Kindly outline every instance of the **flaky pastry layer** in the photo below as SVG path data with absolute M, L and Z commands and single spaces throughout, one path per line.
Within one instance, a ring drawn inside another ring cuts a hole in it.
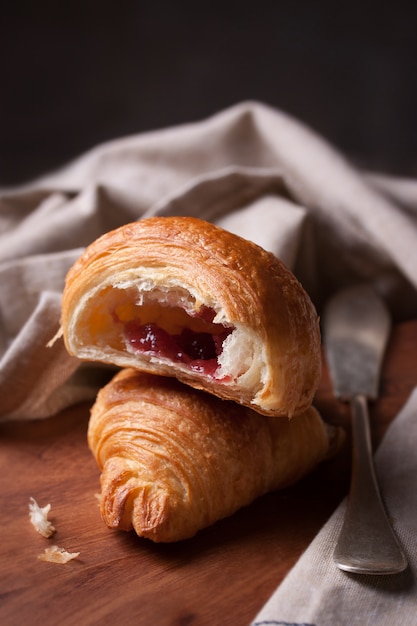
M 106 234 L 90 245 L 68 273 L 62 304 L 62 329 L 68 353 L 85 360 L 100 361 L 123 367 L 133 367 L 149 373 L 175 377 L 188 385 L 240 403 L 266 415 L 291 416 L 303 411 L 311 404 L 321 373 L 320 333 L 318 316 L 307 294 L 291 272 L 272 254 L 252 243 L 200 219 L 184 217 L 155 217 L 129 224 Z
M 108 527 L 129 531 L 133 528 L 139 536 L 158 542 L 171 542 L 190 538 L 200 530 L 231 514 L 267 492 L 290 485 L 302 477 L 328 455 L 335 440 L 313 407 L 291 420 L 267 418 L 243 406 L 191 388 L 174 379 L 141 373 L 129 368 L 119 372 L 110 383 L 101 390 L 92 409 L 88 431 L 88 443 L 101 471 L 101 514 Z

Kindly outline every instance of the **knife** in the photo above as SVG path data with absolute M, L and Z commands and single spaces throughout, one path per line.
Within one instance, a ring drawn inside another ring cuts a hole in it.
M 367 285 L 359 285 L 339 291 L 328 302 L 323 313 L 324 347 L 334 392 L 338 399 L 350 403 L 352 420 L 352 473 L 345 518 L 334 552 L 334 560 L 339 569 L 358 574 L 396 574 L 407 568 L 407 561 L 389 521 L 380 493 L 373 463 L 368 408 L 368 402 L 378 398 L 380 372 L 390 331 L 391 321 L 386 306 L 373 289 Z

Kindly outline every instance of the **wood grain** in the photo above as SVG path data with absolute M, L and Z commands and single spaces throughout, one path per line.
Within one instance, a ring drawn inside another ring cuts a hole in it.
M 95 496 L 99 486 L 99 472 L 85 442 L 89 408 L 85 405 L 74 407 L 51 419 L 29 423 L 0 424 L 0 485 L 2 500 L 0 509 L 2 536 L 0 547 L 0 623 L 9 626 L 26 624 L 49 626 L 129 625 L 188 626 L 247 626 L 269 597 L 346 493 L 348 487 L 350 461 L 348 408 L 334 401 L 325 363 L 322 380 L 315 402 L 326 420 L 344 425 L 347 430 L 346 444 L 336 458 L 321 465 L 316 471 L 292 488 L 263 497 L 231 517 L 200 533 L 191 540 L 171 545 L 155 545 L 132 534 L 108 530 L 101 521 Z M 417 382 L 417 322 L 408 322 L 395 327 L 387 352 L 381 386 L 381 398 L 371 406 L 373 442 L 376 446 Z M 51 519 L 57 529 L 53 542 L 71 551 L 80 551 L 79 558 L 64 565 L 44 563 L 36 558 L 51 542 L 37 534 L 29 523 L 28 504 L 32 495 L 41 506 L 51 502 Z

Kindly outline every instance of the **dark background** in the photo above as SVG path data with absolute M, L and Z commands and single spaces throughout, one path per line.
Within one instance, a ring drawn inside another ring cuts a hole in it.
M 362 4 L 344 6 L 340 3 L 257 1 L 247 4 L 240 2 L 140 1 L 40 2 L 5 1 L 0 10 L 0 184 L 7 185 L 25 181 L 59 166 L 98 143 L 117 137 L 201 119 L 245 99 L 258 100 L 297 116 L 331 141 L 359 165 L 406 176 L 417 176 L 416 122 L 417 100 L 417 15 L 416 3 Z

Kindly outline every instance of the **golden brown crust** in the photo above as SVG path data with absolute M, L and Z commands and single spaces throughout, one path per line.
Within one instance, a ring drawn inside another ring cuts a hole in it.
M 167 376 L 174 376 L 193 387 L 203 389 L 223 398 L 237 401 L 267 415 L 292 415 L 301 412 L 311 404 L 321 373 L 319 320 L 310 299 L 294 276 L 276 257 L 250 242 L 202 220 L 186 217 L 156 217 L 126 225 L 101 237 L 89 247 L 69 272 L 63 296 L 62 325 L 65 343 L 70 354 L 86 360 L 96 360 Z M 176 362 L 129 351 L 124 340 L 122 323 L 141 314 L 141 307 L 149 320 L 156 307 L 168 329 L 187 324 L 179 313 L 194 323 L 201 322 L 201 312 L 205 309 L 214 311 L 216 328 L 221 326 L 234 331 L 223 345 L 218 376 L 206 376 Z
M 88 432 L 89 445 L 102 472 L 101 515 L 110 528 L 126 530 L 134 529 L 138 535 L 159 542 L 177 541 L 191 537 L 199 530 L 233 513 L 264 493 L 289 485 L 307 473 L 327 455 L 331 443 L 325 426 L 316 410 L 311 407 L 304 413 L 291 420 L 269 419 L 245 407 L 190 388 L 174 379 L 140 373 L 132 369 L 120 371 L 109 384 L 101 390 L 92 409 Z

